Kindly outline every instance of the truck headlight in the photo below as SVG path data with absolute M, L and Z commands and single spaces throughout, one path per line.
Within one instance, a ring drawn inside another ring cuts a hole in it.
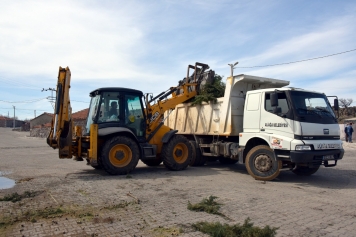
M 311 146 L 309 145 L 296 145 L 295 150 L 300 150 L 298 151 L 307 150 L 311 150 Z

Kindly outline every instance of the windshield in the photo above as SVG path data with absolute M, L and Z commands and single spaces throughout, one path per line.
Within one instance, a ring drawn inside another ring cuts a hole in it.
M 332 119 L 332 121 L 335 121 L 335 115 L 326 96 L 323 94 L 309 92 L 295 91 L 291 91 L 291 98 L 296 115 L 310 120 L 310 117 L 315 117 L 325 119 Z M 308 121 L 311 122 L 313 121 Z
M 90 131 L 90 126 L 95 118 L 97 114 L 97 110 L 100 99 L 100 95 L 96 95 L 95 97 L 92 97 L 90 104 L 89 111 L 86 124 L 86 133 L 89 133 Z

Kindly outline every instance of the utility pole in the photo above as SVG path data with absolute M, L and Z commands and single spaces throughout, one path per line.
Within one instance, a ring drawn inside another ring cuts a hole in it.
M 36 110 L 34 110 L 34 118 L 36 118 Z
M 14 112 L 13 125 L 13 129 L 15 129 L 15 121 L 16 123 L 15 118 L 15 106 L 13 106 Z
M 235 66 L 239 63 L 237 62 L 233 63 L 235 64 L 228 64 L 231 68 L 231 77 L 233 77 L 233 72 L 234 66 Z
M 55 88 L 51 88 L 45 89 L 43 87 L 42 92 L 45 91 L 49 91 L 50 89 L 51 93 L 51 97 L 47 97 L 47 98 L 51 104 L 53 106 L 51 107 L 55 107 L 53 105 L 55 97 L 54 99 L 53 95 L 53 91 L 57 91 L 56 90 Z

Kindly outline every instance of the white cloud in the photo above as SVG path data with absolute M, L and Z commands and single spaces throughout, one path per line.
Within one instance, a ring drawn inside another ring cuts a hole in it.
M 141 52 L 135 52 L 134 47 L 142 41 L 143 33 L 132 17 L 129 10 L 118 8 L 115 12 L 105 9 L 98 10 L 72 1 L 38 1 L 34 3 L 30 1 L 20 2 L 10 2 L 1 8 L 0 33 L 1 40 L 0 68 L 3 73 L 9 73 L 17 75 L 40 74 L 53 75 L 53 68 L 60 66 L 69 66 L 77 68 L 76 73 L 80 78 L 98 78 L 105 72 L 105 78 L 133 77 L 132 72 L 135 67 L 133 60 Z

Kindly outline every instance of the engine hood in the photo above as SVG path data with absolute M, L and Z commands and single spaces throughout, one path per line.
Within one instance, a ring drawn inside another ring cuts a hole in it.
M 295 133 L 294 138 L 298 140 L 303 140 L 304 142 L 308 140 L 340 140 L 340 134 L 339 125 L 337 124 L 320 124 L 310 123 L 300 122 L 296 122 L 294 123 Z

